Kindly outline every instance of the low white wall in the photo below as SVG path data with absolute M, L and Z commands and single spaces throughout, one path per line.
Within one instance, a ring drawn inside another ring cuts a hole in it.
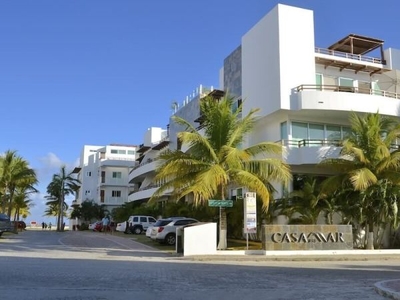
M 184 229 L 184 238 L 183 242 L 184 250 L 184 256 L 197 255 L 208 255 L 217 253 L 217 223 L 207 223 L 186 227 Z

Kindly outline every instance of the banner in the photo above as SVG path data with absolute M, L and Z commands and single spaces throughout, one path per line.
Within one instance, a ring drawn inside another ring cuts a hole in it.
M 245 192 L 244 203 L 244 233 L 256 233 L 257 231 L 257 212 L 256 197 L 256 193 L 252 192 L 247 192 L 246 194 Z

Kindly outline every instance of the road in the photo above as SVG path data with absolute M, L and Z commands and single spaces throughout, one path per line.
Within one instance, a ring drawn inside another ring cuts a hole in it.
M 385 299 L 374 292 L 373 285 L 379 281 L 400 278 L 400 261 L 313 261 L 231 261 L 190 261 L 156 250 L 135 242 L 132 236 L 126 238 L 92 232 L 69 232 L 59 233 L 54 231 L 28 230 L 17 235 L 6 236 L 0 239 L 0 300 L 43 300 L 87 300 L 168 299 L 172 300 L 225 299 L 316 299 L 332 300 L 343 299 Z

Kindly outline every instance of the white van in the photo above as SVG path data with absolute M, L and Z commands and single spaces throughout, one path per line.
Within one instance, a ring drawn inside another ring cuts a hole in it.
M 128 231 L 135 234 L 140 234 L 144 231 L 146 231 L 148 227 L 153 225 L 156 221 L 155 217 L 149 216 L 130 216 L 128 220 Z

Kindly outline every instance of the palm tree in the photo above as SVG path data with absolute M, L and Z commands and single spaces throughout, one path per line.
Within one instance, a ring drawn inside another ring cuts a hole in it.
M 23 188 L 18 188 L 15 194 L 13 203 L 13 207 L 14 221 L 19 220 L 20 220 L 20 215 L 27 214 L 29 213 L 29 208 L 30 208 L 35 205 L 34 204 L 29 198 L 30 192 L 26 190 Z
M 321 214 L 328 206 L 325 199 L 323 197 L 320 192 L 320 184 L 316 178 L 311 176 L 305 176 L 301 178 L 303 183 L 301 190 L 296 190 L 292 192 L 288 195 L 288 201 L 278 201 L 283 203 L 279 208 L 280 208 L 280 214 L 286 215 L 289 219 L 289 224 L 317 224 L 318 219 Z
M 395 120 L 382 116 L 378 113 L 362 116 L 352 113 L 350 119 L 352 132 L 344 142 L 340 158 L 322 160 L 321 164 L 332 167 L 338 174 L 329 178 L 324 183 L 323 191 L 328 194 L 339 189 L 351 189 L 359 194 L 351 199 L 358 202 L 350 205 L 359 208 L 362 215 L 359 219 L 367 222 L 368 232 L 367 249 L 374 249 L 374 229 L 384 221 L 397 225 L 397 199 L 400 195 L 398 189 L 400 182 L 400 151 L 391 149 L 400 135 L 400 126 Z
M 72 173 L 66 173 L 66 166 L 62 166 L 59 173 L 53 175 L 53 179 L 49 184 L 47 188 L 48 197 L 49 201 L 48 204 L 50 208 L 49 213 L 53 213 L 55 208 L 59 209 L 58 210 L 57 217 L 57 231 L 63 231 L 63 219 L 66 209 L 68 209 L 68 206 L 65 202 L 65 196 L 73 194 L 77 191 L 79 187 L 80 181 L 72 176 Z
M 36 174 L 34 170 L 30 168 L 28 162 L 21 157 L 17 155 L 16 151 L 7 150 L 4 155 L 0 157 L 0 186 L 2 198 L 1 200 L 2 204 L 1 207 L 3 213 L 7 213 L 10 217 L 13 207 L 13 202 L 15 193 L 18 188 L 22 188 L 29 193 L 38 191 L 33 187 L 38 183 Z
M 242 150 L 242 144 L 245 138 L 253 129 L 255 122 L 255 114 L 259 109 L 253 109 L 243 118 L 238 117 L 242 110 L 241 105 L 236 111 L 232 110 L 233 102 L 232 98 L 226 96 L 218 101 L 209 96 L 200 100 L 200 112 L 204 134 L 201 133 L 185 119 L 174 116 L 173 121 L 180 125 L 185 127 L 185 131 L 178 133 L 178 138 L 182 144 L 190 146 L 187 152 L 183 152 L 179 149 L 162 151 L 159 156 L 161 162 L 156 171 L 155 181 L 161 184 L 160 188 L 154 193 L 150 200 L 151 201 L 160 197 L 166 192 L 172 191 L 172 197 L 177 200 L 189 195 L 193 196 L 194 205 L 207 205 L 208 199 L 217 199 L 226 200 L 229 185 L 235 185 L 245 187 L 257 193 L 263 204 L 265 211 L 269 206 L 269 202 L 273 192 L 271 181 L 287 182 L 291 177 L 289 167 L 278 158 L 272 158 L 268 155 L 281 155 L 283 150 L 281 145 L 273 142 L 262 142 Z M 220 212 L 220 238 L 218 248 L 223 249 L 227 248 L 226 232 L 226 216 L 225 209 L 221 208 Z

